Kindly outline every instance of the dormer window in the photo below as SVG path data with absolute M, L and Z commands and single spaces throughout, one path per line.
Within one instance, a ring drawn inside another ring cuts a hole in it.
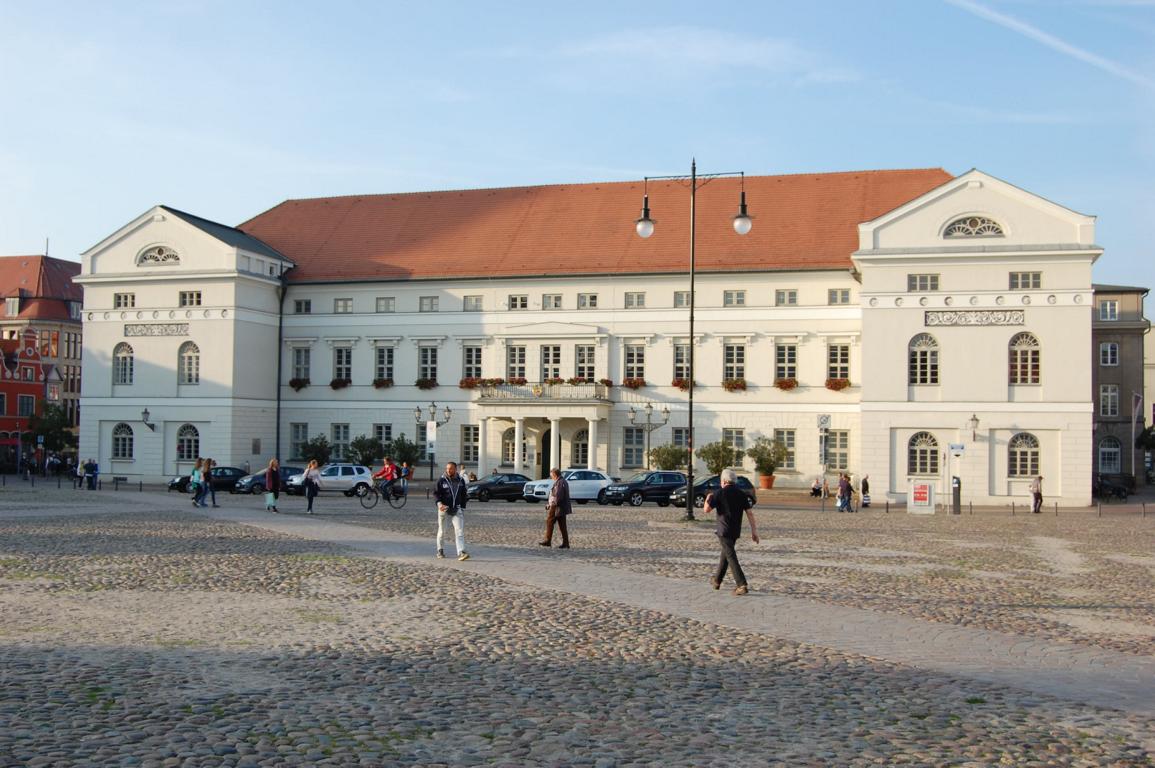
M 137 266 L 177 265 L 181 262 L 178 252 L 166 246 L 154 246 L 145 250 L 137 257 Z
M 956 220 L 947 225 L 943 233 L 944 239 L 982 237 L 1000 237 L 1005 236 L 1002 227 L 996 222 L 988 218 L 979 216 L 967 216 Z

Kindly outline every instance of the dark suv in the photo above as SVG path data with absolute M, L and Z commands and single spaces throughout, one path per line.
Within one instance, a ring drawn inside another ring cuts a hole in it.
M 708 495 L 718 490 L 721 486 L 719 474 L 695 480 L 694 487 L 694 506 L 700 508 L 704 506 L 704 501 Z M 743 476 L 738 476 L 736 484 L 751 500 L 756 502 L 756 491 L 749 479 Z M 670 496 L 670 502 L 676 506 L 685 507 L 686 487 L 684 483 L 680 488 L 674 490 Z
M 686 485 L 687 479 L 683 473 L 668 471 L 651 471 L 638 473 L 623 482 L 618 482 L 605 487 L 606 502 L 619 506 L 626 502 L 633 506 L 639 506 L 648 501 L 656 502 L 661 508 L 670 505 L 670 493 L 678 487 Z

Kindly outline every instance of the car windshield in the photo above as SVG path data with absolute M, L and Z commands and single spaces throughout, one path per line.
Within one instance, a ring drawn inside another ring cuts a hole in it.
M 639 472 L 627 479 L 625 483 L 641 483 L 645 481 L 648 477 L 650 473 L 644 472 Z

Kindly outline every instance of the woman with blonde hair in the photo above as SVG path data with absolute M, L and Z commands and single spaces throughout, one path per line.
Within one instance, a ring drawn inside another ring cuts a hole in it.
M 318 494 L 321 486 L 321 476 L 317 461 L 314 459 L 309 462 L 304 473 L 303 485 L 307 501 L 307 514 L 313 514 L 313 508 L 314 500 Z

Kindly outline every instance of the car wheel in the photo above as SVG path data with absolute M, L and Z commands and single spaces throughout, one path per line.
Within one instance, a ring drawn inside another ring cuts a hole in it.
M 369 485 L 363 482 L 357 484 L 352 490 L 350 495 L 358 497 L 364 496 L 369 489 Z
M 487 489 L 481 489 L 478 493 L 478 500 L 482 502 L 488 502 L 491 497 L 491 492 Z
M 700 494 L 694 496 L 694 506 L 700 508 L 704 506 L 705 500 L 705 496 Z
M 606 490 L 602 489 L 598 491 L 597 502 L 600 504 L 605 505 L 607 501 L 607 496 L 605 491 Z
M 631 506 L 641 506 L 644 501 L 644 496 L 640 491 L 636 491 L 631 493 L 629 497 L 629 502 Z
M 265 491 L 263 484 L 258 483 L 251 484 L 250 494 L 259 495 L 264 493 Z

